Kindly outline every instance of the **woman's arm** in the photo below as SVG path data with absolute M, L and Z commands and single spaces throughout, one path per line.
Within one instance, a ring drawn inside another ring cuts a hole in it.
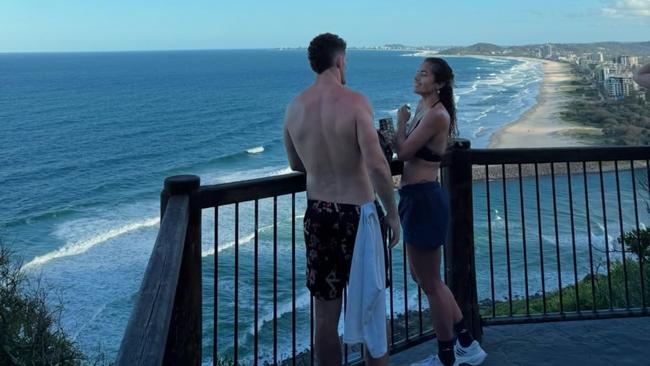
M 397 115 L 398 119 L 395 137 L 395 152 L 398 156 L 398 159 L 401 160 L 398 153 L 400 148 L 404 143 L 406 139 L 406 124 L 410 117 L 411 116 L 410 109 L 407 105 L 403 105 L 398 111 Z
M 417 127 L 412 132 L 406 139 L 406 122 L 398 119 L 398 124 L 396 142 L 397 151 L 396 151 L 398 159 L 402 161 L 406 161 L 412 159 L 419 150 L 426 145 L 430 139 L 439 134 L 446 134 L 449 127 L 449 119 L 448 114 L 433 110 L 426 113 Z

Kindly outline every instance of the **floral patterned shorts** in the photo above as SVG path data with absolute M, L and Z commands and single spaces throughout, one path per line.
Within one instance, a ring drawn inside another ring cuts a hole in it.
M 307 286 L 312 296 L 320 300 L 332 300 L 341 297 L 348 281 L 360 215 L 360 206 L 351 204 L 343 204 L 309 199 L 304 218 L 304 231 L 306 247 L 307 279 Z M 387 265 L 388 261 L 386 243 L 386 226 L 383 219 L 383 213 L 377 203 L 384 242 L 384 251 Z M 389 282 L 387 277 L 387 287 Z

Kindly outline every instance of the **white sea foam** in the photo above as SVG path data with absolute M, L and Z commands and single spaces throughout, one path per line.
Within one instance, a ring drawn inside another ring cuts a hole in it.
M 282 175 L 287 174 L 294 173 L 294 169 L 293 171 L 290 167 L 286 167 L 284 168 L 272 171 L 270 175 L 273 176 L 278 175 Z
M 500 85 L 504 83 L 504 79 L 500 77 L 491 77 L 493 78 L 485 79 L 481 80 L 483 84 L 491 86 L 496 85 Z
M 496 106 L 494 105 L 492 105 L 485 109 L 486 110 L 481 111 L 482 114 L 486 114 L 495 110 L 496 108 Z
M 380 116 L 389 115 L 396 115 L 398 110 L 398 108 L 394 108 L 396 109 L 387 109 L 379 110 L 376 114 L 380 117 L 378 118 L 383 118 Z
M 482 103 L 483 102 L 492 98 L 496 95 L 493 94 L 488 94 L 490 95 L 487 95 L 481 98 Z
M 274 167 L 268 167 L 235 171 L 230 171 L 224 174 L 219 174 L 211 171 L 207 174 L 200 174 L 202 183 L 207 184 L 216 184 L 232 182 L 241 181 L 264 177 L 288 174 L 294 172 L 290 167 L 272 166 Z
M 296 310 L 306 308 L 310 306 L 310 294 L 308 290 L 303 288 L 299 296 L 296 297 Z M 265 324 L 273 321 L 274 317 L 272 303 L 267 305 L 267 309 L 264 309 L 265 314 L 259 319 L 258 326 L 258 331 L 260 331 Z M 277 319 L 281 318 L 285 314 L 293 312 L 293 307 L 292 300 L 290 299 L 285 302 L 280 304 L 277 308 Z M 248 332 L 249 335 L 253 335 L 255 330 L 253 324 L 250 325 Z
M 258 317 L 258 322 L 257 331 L 261 332 L 263 327 L 272 323 L 274 318 L 273 307 L 273 303 L 267 303 L 260 306 L 260 317 Z M 296 312 L 305 311 L 309 311 L 310 301 L 310 294 L 304 287 L 296 299 Z M 284 359 L 291 356 L 291 345 L 290 340 L 278 339 L 278 359 Z M 255 331 L 255 325 L 251 318 L 250 325 L 246 332 L 240 332 L 239 341 L 240 346 L 248 344 L 254 339 Z M 286 314 L 290 314 L 293 310 L 293 304 L 291 298 L 283 303 L 279 303 L 277 309 L 277 320 Z M 298 352 L 308 349 L 309 341 L 308 333 L 306 338 L 300 336 L 301 329 L 296 329 L 298 337 L 296 340 L 296 347 Z M 270 364 L 273 359 L 270 354 L 260 355 L 259 361 Z M 239 359 L 245 364 L 253 363 L 251 355 Z M 302 328 L 302 332 L 307 332 L 309 331 Z
M 400 55 L 402 56 L 407 57 L 431 57 L 439 55 L 439 52 L 434 50 L 427 50 L 425 51 L 420 51 L 412 53 L 404 54 Z
M 481 113 L 480 115 L 475 118 L 474 117 L 474 121 L 479 121 L 487 116 L 487 114 L 485 113 Z M 478 131 L 482 131 L 483 126 L 481 126 Z M 474 136 L 476 137 L 477 135 L 475 132 Z
M 239 239 L 239 245 L 242 246 L 251 242 L 252 242 L 255 237 L 255 233 L 254 232 L 245 235 Z M 232 240 L 219 245 L 218 244 L 218 248 L 217 252 L 220 253 L 225 250 L 226 250 L 235 246 L 235 242 L 236 241 Z M 202 250 L 202 257 L 206 257 L 214 255 L 214 247 Z M 273 225 L 268 225 L 257 229 L 258 235 L 262 232 L 273 228 Z M 305 217 L 303 215 L 296 215 L 294 220 L 299 220 Z
M 480 126 L 479 128 L 475 130 L 473 134 L 475 138 L 476 137 L 479 136 L 483 134 L 485 130 L 485 128 L 484 126 Z
M 469 88 L 463 88 L 456 92 L 456 95 L 465 95 L 470 94 L 476 91 L 478 88 L 480 82 L 479 80 L 475 80 Z
M 250 154 L 258 154 L 264 152 L 265 150 L 263 146 L 257 146 L 259 147 L 250 148 L 252 149 L 247 149 L 246 152 Z
M 159 224 L 159 217 L 144 220 L 123 225 L 98 234 L 90 238 L 76 242 L 67 244 L 56 250 L 36 257 L 22 267 L 23 270 L 33 269 L 55 259 L 82 254 L 97 245 L 117 237 L 143 228 L 155 226 Z
M 255 237 L 255 233 L 251 233 L 244 236 L 239 239 L 239 246 L 252 242 Z M 218 253 L 219 253 L 236 245 L 234 240 L 222 244 L 218 246 Z M 206 257 L 214 255 L 214 247 L 202 250 L 202 257 Z M 258 233 L 266 229 L 274 227 L 272 226 L 269 226 L 258 229 Z

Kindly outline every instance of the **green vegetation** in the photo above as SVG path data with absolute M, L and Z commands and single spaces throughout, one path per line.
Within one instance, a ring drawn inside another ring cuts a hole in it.
M 619 261 L 611 263 L 609 275 L 600 273 L 593 275 L 593 288 L 591 274 L 579 281 L 577 285 L 572 285 L 562 288 L 561 293 L 562 297 L 563 311 L 583 311 L 632 308 L 639 308 L 644 305 L 641 289 L 642 277 L 646 306 L 650 301 L 650 251 L 650 230 L 641 230 L 637 232 L 628 232 L 618 239 L 626 245 L 626 262 Z M 556 291 L 547 292 L 545 297 L 546 313 L 560 313 L 560 291 Z M 541 294 L 535 294 L 529 298 L 529 314 L 544 314 L 544 299 Z M 512 315 L 527 315 L 526 300 L 518 298 L 512 300 Z M 495 310 L 496 316 L 510 316 L 510 310 L 509 301 L 505 300 L 495 302 Z M 492 317 L 492 303 L 490 299 L 480 302 L 480 312 L 483 317 Z M 606 264 L 600 263 L 600 272 L 606 271 Z M 611 295 L 609 289 L 611 281 Z M 641 273 L 641 267 L 643 271 L 643 277 Z M 641 255 L 643 259 L 639 260 Z
M 650 262 L 650 229 L 643 229 L 641 230 L 635 230 L 631 232 L 626 233 L 622 236 L 618 238 L 618 242 L 624 244 L 627 250 L 635 254 L 637 258 L 642 258 L 644 263 Z
M 61 308 L 50 311 L 46 302 L 47 297 L 45 292 L 42 288 L 38 287 L 28 292 L 24 291 L 26 278 L 17 265 L 10 262 L 10 252 L 3 246 L 0 250 L 0 365 L 78 365 L 83 358 L 81 353 L 72 342 L 67 338 L 58 322 Z
M 223 355 L 217 357 L 216 364 L 218 366 L 238 366 L 239 364 L 240 363 L 235 364 L 234 360 L 232 359 L 230 355 Z
M 553 43 L 554 53 L 571 53 L 579 55 L 584 53 L 601 52 L 608 55 L 634 55 L 642 57 L 646 57 L 650 56 L 650 42 L 600 42 L 598 43 L 572 44 L 563 44 Z M 535 44 L 516 46 L 502 46 L 486 43 L 478 43 L 465 47 L 451 47 L 440 52 L 444 54 L 469 55 L 499 55 L 522 56 L 529 57 L 535 55 L 538 49 L 547 45 L 545 44 Z
M 604 274 L 594 274 L 594 292 L 592 292 L 592 285 L 591 276 L 586 277 L 578 282 L 577 292 L 579 304 L 576 300 L 576 286 L 572 285 L 562 288 L 562 297 L 563 311 L 582 311 L 603 310 L 612 309 L 637 308 L 642 307 L 642 298 L 641 294 L 639 262 L 635 261 L 626 261 L 626 272 L 622 262 L 612 263 L 609 277 Z M 560 313 L 560 296 L 558 290 L 551 292 L 547 292 L 545 297 L 546 313 Z M 544 314 L 544 299 L 541 294 L 535 294 L 529 298 L 529 314 Z M 512 301 L 512 315 L 527 315 L 526 299 L 517 298 Z M 650 266 L 647 262 L 643 265 L 646 305 L 650 296 Z M 509 305 L 508 301 L 496 301 L 495 306 L 496 316 L 506 316 L 510 315 Z M 492 317 L 492 310 L 491 301 L 487 300 L 480 303 L 480 312 L 482 317 Z M 625 292 L 625 271 L 627 275 L 629 305 L 626 299 Z M 611 279 L 612 292 L 610 297 L 608 279 Z
M 574 69 L 578 79 L 570 83 L 576 88 L 568 92 L 573 100 L 568 103 L 562 113 L 562 117 L 567 121 L 602 129 L 602 143 L 614 145 L 643 145 L 650 144 L 650 107 L 646 101 L 636 95 L 631 95 L 620 101 L 613 101 L 602 98 L 596 86 L 586 77 L 581 75 Z
M 47 291 L 40 286 L 31 284 L 20 270 L 19 265 L 11 261 L 11 252 L 5 247 L 0 244 L 0 365 L 63 365 L 100 364 L 104 362 L 102 356 L 94 360 L 88 360 L 74 343 L 64 332 L 60 324 L 61 306 L 57 306 L 52 309 L 48 301 Z

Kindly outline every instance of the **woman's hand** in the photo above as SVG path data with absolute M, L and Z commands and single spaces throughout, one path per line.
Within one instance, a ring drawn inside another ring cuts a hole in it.
M 398 120 L 398 124 L 404 124 L 410 119 L 411 115 L 410 107 L 406 104 L 399 108 L 399 109 L 397 113 Z

